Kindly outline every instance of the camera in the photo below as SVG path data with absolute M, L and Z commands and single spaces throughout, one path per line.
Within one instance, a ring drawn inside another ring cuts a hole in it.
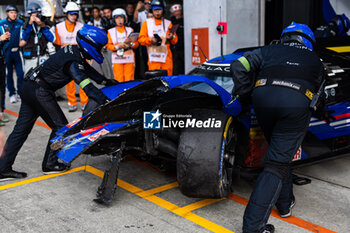
M 47 18 L 40 13 L 38 13 L 37 16 L 40 20 L 40 21 L 44 22 L 46 19 Z

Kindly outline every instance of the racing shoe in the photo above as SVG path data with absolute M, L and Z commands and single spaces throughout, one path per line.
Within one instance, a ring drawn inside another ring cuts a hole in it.
M 81 105 L 81 111 L 84 111 L 86 107 L 86 104 L 82 104 L 84 105 Z
M 273 225 L 271 224 L 266 224 L 265 229 L 260 233 L 274 233 L 275 231 L 275 229 Z
M 77 106 L 75 105 L 70 105 L 68 110 L 69 112 L 73 112 L 77 111 Z
M 11 170 L 7 172 L 1 172 L 0 175 L 0 182 L 2 181 L 6 181 L 14 179 L 19 179 L 27 177 L 27 173 L 23 172 L 19 172 L 12 170 Z
M 64 172 L 70 169 L 70 166 L 68 165 L 66 165 L 62 163 L 56 163 L 56 164 L 51 166 L 47 166 L 43 168 L 43 172 L 45 175 L 59 173 Z
M 285 210 L 278 210 L 280 214 L 281 219 L 282 218 L 286 218 L 291 216 L 292 214 L 292 208 L 293 208 L 295 204 L 295 200 L 294 197 L 290 205 L 289 209 Z
M 17 101 L 16 95 L 11 95 L 10 98 L 10 103 L 16 103 Z

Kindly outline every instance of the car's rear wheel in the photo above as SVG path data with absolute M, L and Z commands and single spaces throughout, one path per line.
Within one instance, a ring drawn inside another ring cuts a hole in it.
M 236 131 L 235 133 L 233 118 L 219 110 L 205 109 L 198 109 L 191 112 L 192 118 L 199 120 L 205 120 L 209 118 L 214 118 L 222 122 L 220 127 L 215 129 L 202 128 L 192 129 L 184 129 L 181 133 L 179 141 L 177 163 L 177 178 L 181 192 L 187 196 L 202 198 L 219 198 L 227 196 L 231 186 L 232 180 L 232 174 L 235 156 L 236 138 Z

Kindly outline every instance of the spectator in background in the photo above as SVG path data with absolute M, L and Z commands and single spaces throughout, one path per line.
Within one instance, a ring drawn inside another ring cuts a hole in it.
M 146 20 L 142 25 L 139 37 L 139 41 L 141 45 L 148 46 L 148 57 L 149 59 L 148 64 L 149 70 L 162 69 L 167 70 L 169 76 L 171 76 L 173 71 L 173 61 L 172 54 L 170 48 L 170 44 L 175 45 L 178 40 L 177 34 L 171 31 L 173 26 L 170 21 L 164 18 L 165 6 L 164 1 L 160 0 L 153 0 L 152 3 L 151 10 L 153 17 Z
M 174 27 L 178 27 L 176 32 L 178 37 L 178 41 L 174 46 L 173 44 L 174 58 L 174 75 L 184 74 L 185 71 L 184 66 L 185 66 L 184 59 L 184 24 L 182 6 L 179 4 L 175 4 L 171 6 L 170 10 L 172 17 L 171 16 L 171 21 L 174 26 Z
M 76 38 L 77 33 L 83 26 L 83 24 L 77 21 L 79 16 L 79 8 L 77 4 L 73 2 L 68 2 L 64 10 L 66 14 L 66 18 L 64 22 L 57 24 L 56 29 L 56 44 L 62 48 L 70 44 L 77 45 Z M 69 112 L 75 112 L 77 109 L 77 99 L 75 94 L 76 92 L 75 85 L 74 81 L 72 81 L 66 85 L 66 92 L 68 100 Z M 79 94 L 80 96 L 81 107 L 83 111 L 88 101 L 88 97 L 81 88 Z
M 134 22 L 140 25 L 140 28 L 143 24 L 143 22 L 147 20 L 148 16 L 151 6 L 151 0 L 144 0 L 144 2 L 140 1 L 137 4 L 136 8 L 134 12 Z M 137 73 L 140 73 L 142 76 L 148 69 L 148 55 L 147 48 L 144 46 L 140 46 L 139 52 L 138 56 L 140 61 L 138 66 L 137 69 Z M 140 12 L 140 9 L 143 8 L 144 6 L 144 10 Z
M 88 22 L 89 25 L 92 25 L 101 29 L 104 29 L 105 21 L 104 23 L 103 17 L 100 17 L 100 11 L 98 7 L 93 7 L 92 10 L 92 17 L 93 17 L 92 21 Z
M 105 22 L 105 23 L 104 27 L 106 31 L 109 29 L 114 27 L 115 25 L 114 18 L 113 20 L 112 13 L 112 8 L 109 6 L 104 6 L 102 9 L 104 13 L 104 18 L 103 18 Z
M 91 9 L 87 7 L 84 7 L 83 10 L 83 20 L 86 25 L 88 22 L 93 20 L 92 16 L 91 15 Z
M 142 27 L 143 22 L 147 19 L 147 13 L 150 11 L 151 7 L 151 0 L 145 0 L 144 2 L 140 1 L 137 4 L 136 8 L 134 12 L 134 22 L 139 23 Z M 144 10 L 140 12 L 140 10 L 143 6 L 144 8 Z
M 129 37 L 133 30 L 131 27 L 127 27 L 125 26 L 127 18 L 126 12 L 122 8 L 118 8 L 113 11 L 113 17 L 115 20 L 116 27 L 112 28 L 108 30 L 108 40 L 107 49 L 108 49 L 114 52 L 112 55 L 113 71 L 115 80 L 122 82 L 127 81 L 134 80 L 135 64 L 135 56 L 133 50 L 139 46 L 138 42 L 133 42 Z
M 22 32 L 22 44 L 24 44 L 23 49 L 23 57 L 25 60 L 24 69 L 24 73 L 27 73 L 30 69 L 35 67 L 45 62 L 49 58 L 48 43 L 53 41 L 54 43 L 55 37 L 54 27 L 51 28 L 46 22 L 45 24 L 46 18 L 41 15 L 41 8 L 39 4 L 33 2 L 28 5 L 27 10 L 29 17 L 24 24 Z
M 132 3 L 128 3 L 125 8 L 127 15 L 127 24 L 125 24 L 129 27 L 133 28 L 135 32 L 139 32 L 140 28 L 139 23 L 138 25 L 135 21 L 134 23 L 134 10 L 135 12 L 134 5 Z
M 100 17 L 103 18 L 105 17 L 103 10 L 101 9 L 99 12 Z
M 20 96 L 19 98 L 18 91 L 20 90 L 23 78 L 23 66 L 21 58 L 19 49 L 20 43 L 20 38 L 21 28 L 23 24 L 22 20 L 17 19 L 17 13 L 18 11 L 16 7 L 12 5 L 8 5 L 6 8 L 7 18 L 0 21 L 0 25 L 4 30 L 6 32 L 10 32 L 11 36 L 9 40 L 6 41 L 3 47 L 5 54 L 6 62 L 5 60 L 7 71 L 7 86 L 9 93 L 11 103 L 15 103 L 20 101 Z M 17 92 L 14 85 L 13 74 L 13 65 L 16 71 L 17 77 Z
M 3 28 L 4 27 L 0 27 L 0 126 L 4 126 L 6 122 L 10 121 L 4 112 L 5 106 L 5 100 L 6 74 L 5 55 L 4 51 L 3 50 L 4 43 L 9 40 L 11 36 L 10 32 L 5 32 Z

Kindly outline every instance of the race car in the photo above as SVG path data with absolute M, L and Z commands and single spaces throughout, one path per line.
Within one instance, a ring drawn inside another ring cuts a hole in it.
M 151 160 L 158 159 L 175 165 L 180 191 L 189 197 L 212 198 L 219 198 L 227 196 L 232 185 L 232 173 L 237 172 L 248 175 L 252 174 L 256 175 L 263 167 L 265 153 L 268 145 L 256 120 L 253 107 L 243 112 L 240 102 L 231 95 L 234 85 L 230 68 L 230 63 L 241 56 L 244 52 L 255 48 L 239 49 L 231 54 L 215 58 L 204 63 L 186 75 L 157 77 L 147 80 L 125 82 L 102 90 L 112 101 L 102 106 L 95 106 L 91 100 L 87 108 L 90 112 L 59 130 L 52 142 L 52 148 L 57 150 L 57 156 L 68 165 L 81 154 L 88 154 L 93 156 L 106 155 L 111 156 L 111 166 L 106 172 L 97 193 L 97 202 L 107 204 L 113 201 L 120 162 L 124 156 L 131 154 L 139 158 Z M 326 104 L 331 117 L 329 122 L 312 117 L 307 134 L 294 158 L 293 165 L 298 166 L 336 157 L 350 152 L 350 78 L 350 58 L 342 46 L 350 42 L 349 37 L 345 37 L 335 45 L 321 41 L 315 49 L 327 70 L 327 79 L 325 87 Z M 152 71 L 155 77 L 163 71 Z

